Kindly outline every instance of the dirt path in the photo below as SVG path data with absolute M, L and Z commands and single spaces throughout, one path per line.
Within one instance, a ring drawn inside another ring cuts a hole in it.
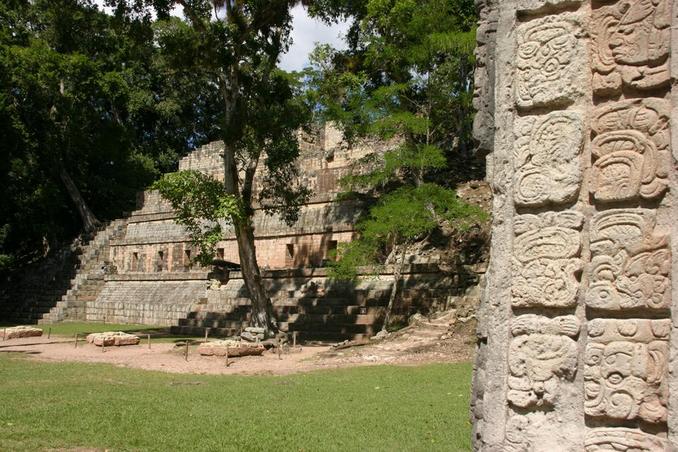
M 105 363 L 123 367 L 174 373 L 252 375 L 272 374 L 279 375 L 323 369 L 368 365 L 391 364 L 409 365 L 440 362 L 459 362 L 472 360 L 473 350 L 469 333 L 461 334 L 458 328 L 453 328 L 443 318 L 433 322 L 423 322 L 390 335 L 385 340 L 371 341 L 349 347 L 337 348 L 326 345 L 305 345 L 295 351 L 283 354 L 281 360 L 275 352 L 267 351 L 261 356 L 251 356 L 232 359 L 227 368 L 223 357 L 201 356 L 197 353 L 195 345 L 190 347 L 187 361 L 184 356 L 184 347 L 169 343 L 153 342 L 150 350 L 144 340 L 137 346 L 111 347 L 101 348 L 81 341 L 76 349 L 73 338 L 47 337 L 18 339 L 0 341 L 0 353 L 23 353 L 31 359 L 47 362 L 70 362 Z M 450 334 L 455 329 L 457 334 Z

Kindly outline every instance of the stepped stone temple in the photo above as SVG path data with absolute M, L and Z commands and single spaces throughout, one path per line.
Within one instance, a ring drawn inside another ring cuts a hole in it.
M 237 334 L 249 319 L 250 301 L 241 273 L 233 268 L 218 270 L 196 266 L 192 260 L 196 252 L 184 228 L 176 222 L 174 210 L 155 192 L 147 191 L 139 195 L 138 208 L 124 219 L 114 221 L 78 250 L 75 274 L 55 271 L 56 265 L 30 270 L 20 287 L 0 295 L 0 320 L 47 323 L 66 320 L 81 320 L 112 323 L 135 323 L 173 327 L 177 333 L 201 334 L 209 327 L 211 336 Z M 254 218 L 257 256 L 282 331 L 299 331 L 302 338 L 341 340 L 372 335 L 379 330 L 393 284 L 392 272 L 387 266 L 381 275 L 363 277 L 355 284 L 328 280 L 326 266 L 340 243 L 349 242 L 355 235 L 355 223 L 363 209 L 357 201 L 337 201 L 338 179 L 367 154 L 384 152 L 386 143 L 364 142 L 349 146 L 336 129 L 328 126 L 311 134 L 300 134 L 301 155 L 299 162 L 302 183 L 313 191 L 312 199 L 301 208 L 299 221 L 291 228 L 277 217 L 257 211 Z M 440 254 L 416 252 L 410 257 L 400 289 L 401 299 L 396 314 L 405 317 L 415 312 L 452 307 L 457 303 L 478 305 L 468 299 L 477 284 L 483 265 L 464 265 L 450 271 L 441 271 Z M 179 168 L 197 170 L 223 180 L 222 144 L 218 142 L 201 147 L 180 161 Z M 238 264 L 238 253 L 234 235 L 229 233 L 216 247 L 218 260 Z M 261 179 L 255 179 L 255 192 L 260 189 Z M 58 284 L 65 274 L 69 275 L 65 284 Z
M 678 57 L 672 55 L 678 47 L 678 3 L 670 0 L 476 0 L 479 8 L 476 135 L 482 151 L 488 153 L 488 178 L 494 194 L 491 258 L 481 306 L 472 408 L 475 450 L 488 452 L 619 451 L 650 452 L 678 450 L 678 264 L 677 147 L 677 128 L 670 119 L 678 107 Z

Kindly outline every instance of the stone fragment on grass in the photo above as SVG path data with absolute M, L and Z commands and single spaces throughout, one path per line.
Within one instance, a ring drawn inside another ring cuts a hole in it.
M 104 332 L 102 333 L 92 333 L 87 336 L 87 342 L 97 346 L 115 346 L 136 345 L 140 342 L 140 338 L 134 335 L 122 332 Z
M 207 356 L 225 356 L 228 348 L 228 357 L 253 356 L 259 356 L 264 352 L 265 348 L 262 344 L 255 344 L 232 340 L 219 340 L 204 343 L 199 346 L 197 350 L 200 355 Z
M 0 336 L 5 340 L 20 338 L 33 337 L 40 337 L 43 333 L 42 329 L 37 328 L 29 326 L 17 326 L 0 330 Z

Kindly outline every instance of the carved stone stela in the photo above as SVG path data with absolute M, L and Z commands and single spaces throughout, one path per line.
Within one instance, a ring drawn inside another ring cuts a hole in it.
M 678 91 L 671 89 L 678 67 L 672 60 L 672 39 L 678 39 L 678 7 L 668 0 L 477 0 L 480 16 L 477 84 L 474 104 L 482 109 L 474 129 L 482 152 L 488 154 L 488 178 L 494 191 L 494 217 L 491 262 L 481 308 L 472 404 L 475 450 L 494 452 L 654 452 L 678 450 L 678 364 L 672 361 L 678 345 L 678 311 L 673 309 L 676 275 L 674 234 L 678 233 L 677 163 L 672 147 L 671 113 L 678 107 Z
M 579 282 L 577 276 L 582 267 L 580 256 L 581 246 L 580 230 L 583 223 L 583 215 L 576 212 L 565 212 L 555 213 L 551 212 L 543 215 L 523 215 L 515 218 L 514 229 L 516 236 L 514 243 L 514 275 L 511 291 L 513 307 L 572 307 L 576 305 Z

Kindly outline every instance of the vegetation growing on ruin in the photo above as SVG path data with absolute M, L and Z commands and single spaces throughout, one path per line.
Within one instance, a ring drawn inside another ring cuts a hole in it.
M 348 137 L 369 137 L 392 145 L 383 155 L 371 155 L 358 162 L 353 172 L 341 180 L 347 196 L 370 197 L 376 201 L 358 225 L 359 237 L 338 250 L 339 261 L 333 267 L 332 276 L 342 279 L 354 279 L 358 267 L 392 264 L 394 268 L 394 285 L 386 312 L 384 327 L 388 326 L 389 314 L 396 300 L 400 276 L 413 245 L 444 224 L 460 231 L 487 218 L 482 210 L 461 201 L 454 191 L 456 183 L 480 176 L 482 171 L 472 152 L 472 89 L 475 10 L 472 1 L 454 2 L 435 0 L 416 2 L 405 0 L 382 1 L 373 0 L 347 9 L 357 18 L 350 35 L 348 50 L 339 51 L 325 45 L 317 47 L 312 56 L 312 66 L 306 73 L 310 87 L 309 96 L 319 104 L 318 117 L 339 122 Z
M 43 256 L 84 230 L 96 227 L 96 221 L 118 217 L 135 205 L 135 194 L 162 173 L 172 169 L 180 156 L 196 145 L 216 139 L 214 109 L 216 93 L 207 87 L 200 71 L 186 71 L 174 66 L 154 43 L 153 23 L 150 16 L 120 12 L 113 16 L 102 13 L 92 1 L 48 0 L 9 0 L 0 2 L 0 136 L 0 179 L 0 274 Z
M 0 450 L 29 450 L 91 448 L 115 450 L 309 450 L 425 450 L 470 451 L 470 426 L 468 419 L 471 364 L 452 364 L 411 367 L 383 366 L 327 371 L 287 376 L 221 376 L 177 375 L 133 370 L 104 365 L 32 362 L 5 354 L 0 357 L 0 379 L 3 383 L 0 393 Z

